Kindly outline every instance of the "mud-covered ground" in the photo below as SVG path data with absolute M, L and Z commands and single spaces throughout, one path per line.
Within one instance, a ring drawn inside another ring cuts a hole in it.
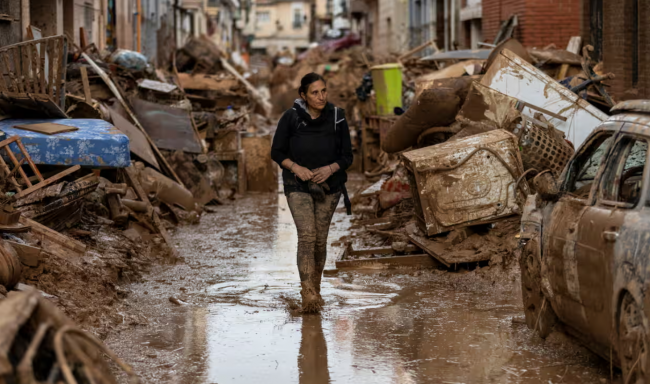
M 504 270 L 501 266 L 487 267 L 464 273 L 407 270 L 360 272 L 333 272 L 335 247 L 331 247 L 323 288 L 326 305 L 323 314 L 292 317 L 287 310 L 287 303 L 299 298 L 300 286 L 295 262 L 296 232 L 284 197 L 281 193 L 248 196 L 203 217 L 200 225 L 179 228 L 173 238 L 186 263 L 154 267 L 143 282 L 121 288 L 129 292 L 122 313 L 125 323 L 107 339 L 107 344 L 135 368 L 146 383 L 517 383 L 610 383 L 610 365 L 562 334 L 555 333 L 543 342 L 524 325 L 517 269 Z M 348 233 L 350 222 L 341 205 L 335 215 L 330 236 L 330 244 Z M 621 381 L 614 372 L 615 382 Z

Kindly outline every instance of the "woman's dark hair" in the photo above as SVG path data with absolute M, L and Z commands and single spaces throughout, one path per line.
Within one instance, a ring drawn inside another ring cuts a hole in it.
M 312 72 L 305 75 L 301 80 L 301 84 L 299 88 L 299 95 L 303 94 L 304 92 L 306 95 L 310 85 L 318 81 L 323 81 L 323 83 L 326 83 L 325 79 L 320 75 L 316 73 Z

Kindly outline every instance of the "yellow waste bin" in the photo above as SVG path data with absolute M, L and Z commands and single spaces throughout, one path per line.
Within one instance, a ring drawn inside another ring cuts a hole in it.
M 372 67 L 371 71 L 373 82 L 373 87 L 375 91 L 377 115 L 394 115 L 394 107 L 402 107 L 402 74 L 401 65 L 397 63 L 392 63 Z

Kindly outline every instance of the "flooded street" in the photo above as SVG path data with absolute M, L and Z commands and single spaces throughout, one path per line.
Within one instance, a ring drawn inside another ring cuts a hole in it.
M 155 267 L 144 282 L 121 287 L 128 292 L 129 312 L 120 314 L 134 325 L 109 337 L 107 344 L 136 369 L 145 382 L 152 383 L 498 383 L 605 383 L 610 381 L 609 363 L 597 357 L 564 335 L 555 333 L 543 342 L 523 324 L 518 280 L 515 273 L 496 267 L 461 273 L 438 271 L 333 271 L 335 248 L 330 247 L 323 288 L 326 305 L 321 315 L 290 316 L 286 301 L 298 300 L 300 287 L 296 263 L 297 234 L 283 194 L 248 195 L 203 217 L 200 225 L 179 228 L 174 238 L 185 263 Z M 351 222 L 340 206 L 334 217 L 329 244 L 347 234 Z M 179 306 L 169 301 L 171 296 L 188 304 Z

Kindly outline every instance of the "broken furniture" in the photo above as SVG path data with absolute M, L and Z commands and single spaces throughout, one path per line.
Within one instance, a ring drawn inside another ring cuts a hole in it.
M 67 61 L 67 41 L 65 36 L 61 35 L 0 47 L 0 109 L 7 113 L 27 115 L 37 113 L 53 118 L 65 118 L 65 72 Z
M 216 153 L 216 159 L 224 166 L 225 170 L 222 186 L 237 189 L 237 192 L 242 194 L 247 191 L 247 183 L 245 159 L 245 154 L 244 150 L 233 152 L 232 151 L 226 152 Z
M 547 115 L 549 122 L 566 134 L 567 138 L 577 147 L 582 144 L 595 127 L 601 124 L 608 116 L 586 101 L 581 98 L 541 71 L 512 52 L 506 49 L 501 52 L 481 80 L 481 84 L 531 105 L 547 110 L 555 114 L 563 116 L 565 120 L 560 119 Z M 521 112 L 531 118 L 540 110 L 526 107 Z
M 517 137 L 504 130 L 494 130 L 461 139 L 403 153 L 402 157 L 409 172 L 409 177 L 417 219 L 424 233 L 429 236 L 449 231 L 455 228 L 492 222 L 504 217 L 521 212 L 517 200 L 524 200 L 528 188 L 525 180 L 518 180 L 524 172 L 521 158 L 518 151 Z
M 18 136 L 13 136 L 1 142 L 0 143 L 0 148 L 5 150 L 3 154 L 7 156 L 16 168 L 10 169 L 4 160 L 0 156 L 0 167 L 13 186 L 17 190 L 16 198 L 21 198 L 60 179 L 65 176 L 79 169 L 79 165 L 74 166 L 47 179 L 43 178 L 28 152 Z M 22 168 L 22 163 L 26 160 L 34 174 L 39 181 L 37 184 L 32 184 L 30 179 Z M 16 170 L 22 178 L 22 184 L 18 182 L 14 176 Z M 10 147 L 14 144 L 18 150 L 18 154 L 14 153 Z M 20 163 L 18 160 L 19 156 L 21 159 Z M 26 189 L 22 189 L 26 186 Z
M 35 164 L 61 165 L 70 166 L 74 165 L 98 167 L 127 167 L 130 163 L 129 138 L 107 121 L 95 119 L 7 119 L 0 121 L 0 130 L 4 131 L 7 135 L 20 137 L 23 145 L 27 150 Z M 19 129 L 14 127 L 29 124 L 47 123 L 46 122 L 78 128 L 76 131 L 59 133 L 55 135 L 51 135 Z M 10 147 L 17 153 L 19 149 L 17 143 L 12 143 Z M 22 160 L 20 155 L 17 160 Z
M 123 362 L 99 340 L 89 333 L 80 329 L 58 308 L 35 289 L 28 288 L 22 292 L 13 291 L 8 294 L 6 299 L 0 301 L 0 311 L 3 315 L 0 321 L 0 381 L 4 383 L 34 383 L 38 382 L 75 383 L 112 383 L 117 382 L 105 357 L 106 356 L 128 375 L 130 383 L 140 382 L 132 368 Z

